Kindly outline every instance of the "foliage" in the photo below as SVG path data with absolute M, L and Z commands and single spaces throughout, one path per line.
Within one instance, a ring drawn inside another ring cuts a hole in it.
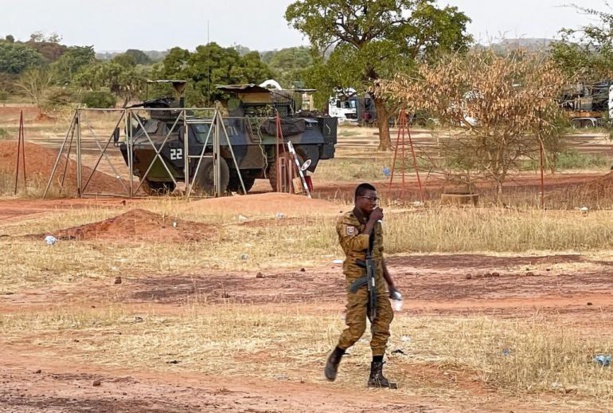
M 36 67 L 27 70 L 21 75 L 16 85 L 29 96 L 33 99 L 35 104 L 40 108 L 42 108 L 43 98 L 48 89 L 54 84 L 54 78 L 52 72 L 45 68 Z
M 74 99 L 74 94 L 69 88 L 54 86 L 45 91 L 41 106 L 45 112 L 62 110 L 62 108 L 69 107 L 72 103 Z
M 67 46 L 56 43 L 44 41 L 42 42 L 33 42 L 31 41 L 26 43 L 28 46 L 37 51 L 42 55 L 47 63 L 51 63 L 55 61 L 59 58 L 68 50 Z
M 48 35 L 41 31 L 38 31 L 31 34 L 29 42 L 32 43 L 52 43 L 59 44 L 63 37 L 55 32 Z
M 147 65 L 152 63 L 152 59 L 144 52 L 140 50 L 134 49 L 128 49 L 124 54 L 131 57 L 132 58 L 135 65 Z
M 71 83 L 75 75 L 82 69 L 95 62 L 95 54 L 93 46 L 72 46 L 57 60 L 51 65 L 57 80 L 59 84 L 66 85 Z
M 111 108 L 115 107 L 116 101 L 115 96 L 111 93 L 107 91 L 102 91 L 92 91 L 84 93 L 81 99 L 82 104 L 89 108 Z
M 574 6 L 577 11 L 590 15 L 599 20 L 597 24 L 592 24 L 576 29 L 565 29 L 561 30 L 562 39 L 552 45 L 552 56 L 562 69 L 569 75 L 576 75 L 580 80 L 593 83 L 604 79 L 613 77 L 613 69 L 610 63 L 613 59 L 613 14 L 583 7 Z
M 131 55 L 127 54 L 123 53 L 125 54 L 121 54 L 114 56 L 111 60 L 111 62 L 122 66 L 126 68 L 130 68 L 136 66 L 136 62 L 134 57 Z
M 16 75 L 20 74 L 28 68 L 35 67 L 42 65 L 44 61 L 43 56 L 37 51 L 25 44 L 6 41 L 0 41 L 0 72 Z
M 557 168 L 562 170 L 579 169 L 585 170 L 586 169 L 594 169 L 601 170 L 610 166 L 612 161 L 603 153 L 593 154 L 580 153 L 575 150 L 567 150 L 559 154 L 557 164 Z
M 558 153 L 561 147 L 559 120 L 562 116 L 556 101 L 567 80 L 552 60 L 538 55 L 516 52 L 506 56 L 500 56 L 490 49 L 476 49 L 465 55 L 456 54 L 446 57 L 435 63 L 420 65 L 417 76 L 398 75 L 393 81 L 382 82 L 379 95 L 402 101 L 411 111 L 418 108 L 433 113 L 445 124 L 463 127 L 456 138 L 449 144 L 449 155 L 453 155 L 456 163 L 464 168 L 464 178 L 476 175 L 495 182 L 500 203 L 503 184 L 509 172 L 520 168 L 522 160 L 528 158 L 538 158 L 541 146 L 550 153 Z
M 180 48 L 171 49 L 158 68 L 154 70 L 153 77 L 160 79 L 179 79 L 188 81 L 188 87 L 186 93 L 188 105 L 203 105 L 210 106 L 214 101 L 223 99 L 225 95 L 215 87 L 221 84 L 254 83 L 260 83 L 274 75 L 266 64 L 262 62 L 258 52 L 250 52 L 241 57 L 235 48 L 223 48 L 215 43 L 204 45 L 198 46 L 193 53 Z
M 82 69 L 75 77 L 75 83 L 81 87 L 91 91 L 95 91 L 101 88 L 106 88 L 118 98 L 123 99 L 123 107 L 127 106 L 128 102 L 133 99 L 142 96 L 145 89 L 146 81 L 148 74 L 148 69 L 143 66 L 132 66 L 128 64 L 123 65 L 127 61 L 120 57 L 117 61 L 114 59 L 110 61 L 100 62 L 90 65 Z M 132 57 L 128 57 L 128 62 L 131 58 Z
M 301 46 L 282 49 L 276 52 L 272 53 L 267 63 L 270 68 L 276 75 L 275 79 L 285 88 L 290 88 L 295 86 L 304 87 L 305 81 L 305 72 L 309 67 L 313 65 L 313 59 L 310 47 Z
M 13 94 L 15 92 L 16 88 L 15 82 L 18 77 L 18 75 L 8 74 L 10 73 L 4 73 L 0 72 L 0 90 L 4 91 L 9 94 Z
M 353 88 L 363 92 L 370 89 L 378 79 L 390 78 L 399 71 L 409 70 L 417 60 L 433 58 L 441 51 L 453 51 L 463 49 L 472 40 L 466 33 L 466 26 L 470 19 L 455 7 L 438 8 L 433 0 L 299 0 L 288 6 L 285 16 L 289 23 L 308 37 L 318 57 L 308 77 L 320 92 L 317 102 L 322 102 L 321 94 L 329 94 L 335 88 Z M 394 108 L 381 98 L 375 97 L 374 101 L 377 110 L 380 139 L 379 149 L 386 150 L 391 148 L 388 122 Z M 325 59 L 324 55 L 333 46 L 329 59 Z
M 141 95 L 145 89 L 147 69 L 141 69 L 137 67 L 130 66 L 126 67 L 114 61 L 112 61 L 103 65 L 102 75 L 104 86 L 108 87 L 111 92 L 117 96 L 123 99 L 123 107 L 127 106 L 128 102 L 132 99 Z

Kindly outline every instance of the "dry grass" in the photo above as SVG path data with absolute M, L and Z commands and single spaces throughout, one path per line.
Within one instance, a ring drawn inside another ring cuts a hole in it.
M 42 354 L 62 360 L 157 371 L 161 373 L 184 371 L 254 377 L 276 381 L 321 383 L 323 362 L 343 327 L 342 313 L 306 304 L 282 307 L 235 305 L 209 306 L 193 297 L 186 306 L 162 312 L 158 306 L 134 308 L 112 296 L 100 297 L 109 304 L 91 308 L 75 296 L 70 302 L 46 311 L 17 311 L 0 317 L 0 344 L 33 346 Z M 400 393 L 447 402 L 461 400 L 479 403 L 475 387 L 493 397 L 521 397 L 537 406 L 547 406 L 548 400 L 561 398 L 578 411 L 605 409 L 613 405 L 613 376 L 611 368 L 602 368 L 592 362 L 593 355 L 613 353 L 613 338 L 585 325 L 607 323 L 605 315 L 595 312 L 584 325 L 572 325 L 564 317 L 540 316 L 517 319 L 481 316 L 396 316 L 388 352 L 399 349 L 407 355 L 388 354 L 387 374 L 401 383 Z M 2 254 L 0 294 L 36 288 L 66 287 L 82 280 L 101 279 L 123 275 L 133 278 L 196 273 L 211 270 L 251 271 L 270 268 L 318 267 L 342 256 L 334 231 L 335 216 L 327 215 L 277 220 L 255 215 L 246 223 L 239 223 L 235 213 L 186 207 L 185 199 L 165 197 L 150 201 L 138 201 L 138 206 L 163 215 L 216 225 L 220 235 L 212 242 L 168 243 L 161 239 L 144 242 L 61 241 L 52 246 L 20 236 L 28 234 L 41 234 L 101 220 L 123 213 L 136 205 L 63 210 L 0 223 L 0 250 Z M 388 254 L 475 252 L 508 254 L 513 253 L 582 251 L 608 259 L 613 237 L 608 212 L 551 211 L 504 209 L 401 209 L 391 201 L 385 203 L 386 250 Z M 381 160 L 368 160 L 358 163 L 336 159 L 320 164 L 317 179 L 373 180 L 382 177 Z M 343 362 L 337 386 L 362 391 L 370 357 L 367 333 Z M 110 121 L 101 117 L 94 126 L 100 129 Z M 11 182 L 3 183 L 0 176 L 0 185 L 12 189 Z
M 337 182 L 341 176 L 344 181 L 352 181 L 361 180 L 368 181 L 384 179 L 383 169 L 384 165 L 389 167 L 391 160 L 382 159 L 380 160 L 366 159 L 358 161 L 349 159 L 335 158 L 325 161 L 318 165 L 315 175 L 316 180 L 332 182 Z
M 592 212 L 584 216 L 578 211 L 555 211 L 488 209 L 432 209 L 419 213 L 388 214 L 385 221 L 386 235 L 386 249 L 389 253 L 418 252 L 522 252 L 538 250 L 543 251 L 582 251 L 604 249 L 610 249 L 613 245 L 613 229 L 610 225 L 610 213 L 604 211 Z
M 219 237 L 211 242 L 168 243 L 161 239 L 149 242 L 107 241 L 61 241 L 52 246 L 46 245 L 42 238 L 36 240 L 20 237 L 27 234 L 52 234 L 58 230 L 105 219 L 127 211 L 127 207 L 112 209 L 77 209 L 50 213 L 19 222 L 0 226 L 0 233 L 11 236 L 0 238 L 0 245 L 5 254 L 0 291 L 13 291 L 17 288 L 55 283 L 73 282 L 85 278 L 99 279 L 128 273 L 134 276 L 164 274 L 178 270 L 187 273 L 209 269 L 220 270 L 257 270 L 270 268 L 317 267 L 342 256 L 335 234 L 335 216 L 315 216 L 308 218 L 294 218 L 289 222 L 268 219 L 261 225 L 239 224 L 234 216 L 190 212 L 174 214 L 170 212 L 178 201 L 169 201 L 151 208 L 162 214 L 170 214 L 179 218 L 213 224 L 219 227 Z M 441 209 L 416 212 L 390 211 L 385 217 L 386 251 L 390 254 L 406 253 L 471 252 L 513 252 L 548 251 L 553 252 L 606 250 L 613 246 L 613 229 L 607 212 L 594 212 L 584 216 L 577 212 L 556 212 L 466 209 Z
M 292 309 L 251 308 L 248 312 L 244 307 L 191 305 L 175 315 L 159 315 L 154 311 L 134 313 L 115 303 L 104 309 L 59 309 L 36 314 L 7 315 L 0 322 L 0 331 L 6 344 L 30 343 L 51 356 L 97 364 L 151 369 L 163 372 L 183 370 L 214 374 L 249 376 L 280 380 L 320 382 L 323 361 L 343 327 L 341 316 L 298 306 Z M 611 368 L 599 366 L 591 360 L 598 353 L 610 354 L 613 349 L 612 338 L 582 337 L 579 331 L 569 327 L 562 329 L 548 323 L 548 318 L 536 315 L 529 319 L 503 320 L 487 317 L 446 317 L 398 316 L 394 323 L 389 351 L 402 350 L 405 355 L 389 355 L 388 374 L 402 383 L 400 393 L 426 396 L 438 380 L 437 398 L 447 398 L 465 393 L 467 384 L 476 382 L 487 388 L 510 394 L 572 394 L 574 400 L 594 403 L 613 400 L 613 373 Z M 352 349 L 343 362 L 339 384 L 357 389 L 363 387 L 370 355 L 368 335 Z M 432 375 L 414 374 L 421 366 L 434 367 Z

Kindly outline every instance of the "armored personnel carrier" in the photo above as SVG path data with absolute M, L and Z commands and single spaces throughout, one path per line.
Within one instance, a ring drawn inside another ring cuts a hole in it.
M 223 121 L 226 133 L 220 137 L 220 180 L 222 191 L 243 192 L 240 176 L 248 193 L 256 179 L 268 179 L 273 189 L 277 189 L 277 160 L 290 155 L 285 150 L 287 141 L 291 141 L 306 171 L 314 172 L 321 160 L 333 158 L 337 139 L 337 119 L 330 117 L 301 117 L 295 110 L 295 103 L 289 91 L 270 90 L 254 84 L 218 86 L 229 97 L 224 107 Z M 193 190 L 197 193 L 210 193 L 214 191 L 213 141 L 210 133 L 211 119 L 187 116 L 185 121 L 178 121 L 183 103 L 182 99 L 163 98 L 145 101 L 139 105 L 147 109 L 146 116 L 128 126 L 132 130 L 126 134 L 128 142 L 116 142 L 127 165 L 132 167 L 132 172 L 141 179 L 143 188 L 150 194 L 159 194 L 174 191 L 176 182 L 184 182 L 186 161 Z M 283 138 L 283 145 L 278 145 L 279 128 Z M 189 128 L 187 135 L 188 151 L 185 147 L 185 128 Z M 130 161 L 128 144 L 131 145 L 132 158 Z M 275 114 L 279 114 L 279 123 Z

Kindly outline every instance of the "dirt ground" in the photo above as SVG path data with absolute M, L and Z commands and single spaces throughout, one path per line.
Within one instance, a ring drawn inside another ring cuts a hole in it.
M 459 389 L 467 396 L 443 402 L 433 394 L 398 395 L 388 390 L 355 389 L 339 383 L 329 383 L 322 378 L 324 359 L 318 361 L 317 369 L 301 372 L 309 381 L 213 375 L 168 368 L 163 374 L 155 370 L 105 366 L 50 357 L 41 351 L 34 339 L 14 343 L 2 339 L 2 319 L 0 319 L 0 412 L 48 413 L 63 412 L 243 412 L 247 413 L 316 412 L 499 412 L 610 411 L 610 404 L 594 410 L 564 405 L 564 396 L 545 394 L 537 407 L 524 398 L 500 394 L 484 386 L 468 372 L 456 372 L 451 376 L 434 365 L 414 365 L 407 374 L 413 379 L 399 386 L 426 387 L 432 383 L 445 388 Z M 403 311 L 395 315 L 398 319 L 422 316 L 462 316 L 483 315 L 505 319 L 528 319 L 538 312 L 559 319 L 562 326 L 575 326 L 585 333 L 611 337 L 613 258 L 607 255 L 551 254 L 544 252 L 519 255 L 459 254 L 414 254 L 389 257 L 388 263 L 405 298 Z M 110 305 L 106 298 L 112 296 L 131 314 L 143 309 L 158 314 L 177 314 L 196 297 L 212 305 L 223 303 L 278 311 L 327 312 L 341 316 L 344 308 L 343 280 L 340 266 L 331 262 L 313 267 L 263 271 L 209 271 L 205 274 L 187 274 L 178 270 L 162 275 L 122 274 L 120 285 L 108 279 L 53 285 L 48 288 L 24 289 L 0 296 L 0 315 L 27 315 L 59 308 L 104 308 Z M 11 241 L 2 234 L 2 227 L 77 209 L 118 209 L 117 217 L 96 223 L 71 227 L 57 234 L 60 241 L 98 239 L 110 242 L 130 241 L 145 243 L 161 237 L 181 242 L 207 239 L 215 234 L 217 228 L 174 219 L 147 211 L 158 201 L 149 199 L 102 198 L 60 199 L 0 198 L 0 244 Z M 342 201 L 350 200 L 355 182 L 315 182 L 315 199 L 270 193 L 269 183 L 258 181 L 249 196 L 198 200 L 175 205 L 184 212 L 241 215 L 248 221 L 243 224 L 266 228 L 280 211 L 286 216 L 287 226 L 314 213 L 330 216 L 348 208 Z M 603 193 L 613 189 L 613 177 L 599 173 L 587 174 L 561 174 L 547 178 L 547 191 L 572 186 L 594 186 Z M 405 189 L 399 176 L 391 187 L 383 179 L 376 182 L 384 196 L 412 202 L 420 199 L 414 175 L 409 175 Z M 26 168 L 30 177 L 39 172 L 44 179 L 49 175 L 56 157 L 45 149 L 29 146 Z M 539 177 L 533 174 L 515 178 L 509 185 L 509 191 L 538 193 Z M 100 175 L 93 188 L 102 192 L 120 192 L 124 189 L 119 179 Z M 0 169 L 14 170 L 14 142 L 0 142 L 0 153 L 11 154 L 0 160 Z M 441 182 L 425 182 L 426 199 L 436 198 Z M 20 112 L 14 108 L 3 108 L 4 119 L 16 124 Z M 25 119 L 36 120 L 37 111 L 27 111 Z M 69 167 L 66 178 L 70 183 L 77 178 Z M 388 376 L 394 377 L 394 368 L 388 369 Z M 44 234 L 29 234 L 40 238 Z
M 441 403 L 430 397 L 395 395 L 390 391 L 354 390 L 324 381 L 319 370 L 302 373 L 319 379 L 314 383 L 205 375 L 187 371 L 160 373 L 141 369 L 105 367 L 48 358 L 31 343 L 5 344 L 0 353 L 0 412 L 185 412 L 202 411 L 261 412 L 463 412 L 558 411 L 535 408 L 523 400 L 499 396 L 475 382 L 471 375 L 459 373 L 452 385 L 472 394 L 472 400 L 459 400 L 457 404 Z M 496 256 L 473 254 L 390 256 L 389 263 L 405 296 L 405 307 L 396 317 L 482 315 L 510 318 L 531 317 L 535 311 L 563 318 L 565 324 L 580 325 L 590 318 L 596 325 L 610 319 L 613 309 L 610 290 L 613 260 L 595 260 L 579 254 L 554 255 Z M 42 290 L 24 290 L 0 297 L 0 314 L 20 314 L 52 308 L 87 305 L 98 308 L 109 304 L 103 299 L 111 294 L 130 311 L 146 308 L 159 314 L 174 314 L 196 296 L 211 304 L 232 302 L 239 305 L 265 307 L 278 310 L 300 305 L 303 311 L 343 312 L 343 281 L 339 266 L 331 263 L 316 268 L 270 271 L 259 277 L 255 272 L 216 271 L 201 275 L 172 273 L 162 276 L 133 277 L 126 273 L 120 286 L 106 280 L 89 281 Z M 141 209 L 148 201 L 129 201 L 134 209 L 111 220 L 66 230 L 65 237 L 100 236 L 105 239 L 132 237 L 144 241 L 153 236 L 152 228 L 173 225 Z M 125 202 L 115 199 L 72 199 L 52 200 L 0 199 L 0 225 L 64 209 L 110 207 L 125 208 Z M 303 216 L 308 211 L 328 214 L 340 212 L 341 205 L 315 199 L 308 209 L 306 198 L 277 194 L 250 195 L 249 210 L 251 214 L 269 216 L 282 205 L 288 215 Z M 204 199 L 186 204 L 183 208 L 243 212 L 244 199 Z M 439 368 L 423 366 L 409 373 L 422 382 L 446 380 Z M 571 270 L 574 264 L 591 262 L 600 267 L 599 271 L 578 273 Z M 180 233 L 176 241 L 185 240 Z M 218 295 L 221 286 L 225 295 Z

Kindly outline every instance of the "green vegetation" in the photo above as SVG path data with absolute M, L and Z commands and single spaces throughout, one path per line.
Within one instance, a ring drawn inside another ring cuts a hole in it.
M 556 164 L 556 169 L 563 170 L 582 169 L 584 170 L 595 169 L 599 170 L 606 169 L 612 165 L 612 159 L 603 153 L 601 154 L 588 154 L 580 153 L 575 150 L 569 150 L 559 154 Z
M 291 25 L 309 38 L 315 55 L 315 61 L 307 76 L 309 83 L 320 91 L 316 97 L 320 103 L 326 102 L 333 88 L 353 88 L 363 93 L 374 88 L 374 81 L 393 77 L 400 71 L 410 71 L 418 61 L 434 59 L 438 54 L 465 50 L 472 39 L 465 31 L 470 18 L 453 6 L 439 8 L 433 0 L 384 0 L 380 1 L 344 0 L 300 0 L 291 4 L 286 11 L 285 18 Z M 379 150 L 390 150 L 389 119 L 399 107 L 382 97 L 373 96 L 377 112 L 380 137 Z M 333 44 L 335 49 L 328 52 Z
M 116 99 L 113 94 L 109 92 L 100 90 L 101 91 L 94 91 L 86 92 L 81 99 L 81 103 L 91 108 L 110 108 L 114 107 L 116 103 Z

